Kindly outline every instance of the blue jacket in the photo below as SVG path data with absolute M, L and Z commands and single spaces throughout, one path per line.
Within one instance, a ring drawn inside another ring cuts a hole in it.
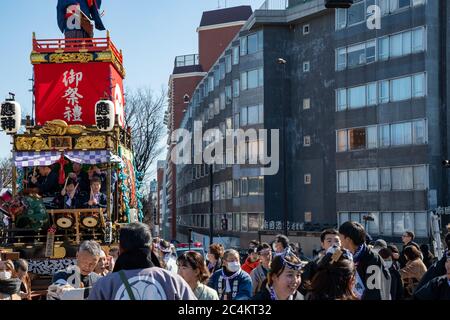
M 95 24 L 95 28 L 99 30 L 105 30 L 105 27 L 102 21 L 99 11 L 101 4 L 102 0 L 95 0 L 94 5 L 90 7 L 87 0 L 58 0 L 57 9 L 57 17 L 58 25 L 60 29 L 63 34 L 66 30 L 66 20 L 65 16 L 67 7 L 73 5 L 80 4 L 80 8 L 83 13 L 89 18 L 93 20 Z
M 235 297 L 230 300 L 250 300 L 252 296 L 252 281 L 250 276 L 245 272 L 241 270 L 241 273 L 237 277 L 230 281 L 230 285 L 233 292 L 233 288 L 237 283 L 237 289 L 235 293 Z M 209 280 L 208 286 L 214 289 L 218 292 L 219 298 L 221 300 L 223 300 L 225 294 L 224 294 L 226 286 L 226 280 L 222 276 L 222 269 L 215 271 Z M 220 278 L 222 283 L 220 285 L 219 283 Z

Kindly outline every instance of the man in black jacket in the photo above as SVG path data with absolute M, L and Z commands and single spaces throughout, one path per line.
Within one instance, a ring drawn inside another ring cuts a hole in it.
M 448 233 L 445 237 L 445 244 L 446 242 L 447 249 L 443 257 L 432 265 L 426 272 L 417 286 L 416 291 L 417 291 L 422 287 L 435 278 L 438 277 L 445 275 L 447 271 L 445 265 L 447 261 L 447 256 L 450 255 L 450 233 Z
M 419 251 L 420 253 L 420 246 L 416 243 L 413 241 L 415 237 L 415 236 L 414 232 L 410 231 L 405 231 L 402 236 L 402 241 L 404 245 L 403 246 L 401 254 L 399 259 L 400 267 L 403 268 L 406 266 L 406 262 L 407 262 L 406 258 L 404 254 L 405 249 L 410 246 L 415 246 Z
M 343 247 L 352 253 L 356 269 L 356 282 L 353 290 L 356 296 L 362 300 L 390 300 L 390 285 L 391 277 L 383 262 L 381 257 L 370 249 L 365 243 L 366 237 L 366 233 L 363 226 L 356 222 L 349 222 L 342 223 L 339 229 L 339 236 Z

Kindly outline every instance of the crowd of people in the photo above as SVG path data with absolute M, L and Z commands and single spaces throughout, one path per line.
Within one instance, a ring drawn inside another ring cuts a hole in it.
M 85 241 L 80 245 L 75 265 L 55 273 L 46 298 L 59 300 L 281 300 L 450 300 L 450 233 L 445 238 L 447 249 L 441 259 L 434 258 L 428 247 L 414 242 L 414 232 L 404 231 L 401 250 L 381 239 L 370 243 L 362 225 L 355 222 L 345 222 L 338 230 L 330 229 L 322 231 L 320 238 L 321 249 L 313 259 L 306 261 L 302 258 L 297 246 L 293 245 L 285 235 L 278 235 L 272 244 L 253 241 L 249 243 L 248 256 L 242 257 L 235 249 L 226 249 L 220 244 L 215 243 L 209 246 L 206 257 L 195 251 L 187 251 L 175 257 L 173 245 L 162 239 L 152 237 L 148 226 L 141 223 L 128 224 L 121 228 L 119 246 L 104 252 L 96 241 Z M 26 274 L 27 266 L 25 260 L 18 260 L 15 265 L 10 261 L 0 261 L 0 297 L 29 299 L 31 288 Z

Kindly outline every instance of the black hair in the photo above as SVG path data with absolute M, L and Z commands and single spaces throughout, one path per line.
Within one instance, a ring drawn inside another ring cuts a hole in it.
M 270 250 L 272 249 L 270 245 L 267 243 L 261 243 L 259 246 L 258 244 L 257 251 L 259 253 L 264 250 L 266 249 L 270 249 Z
M 321 242 L 324 242 L 327 235 L 331 234 L 332 235 L 338 235 L 338 231 L 334 229 L 327 229 L 323 231 L 322 232 L 320 236 Z
M 403 232 L 408 235 L 410 238 L 411 236 L 411 241 L 413 241 L 415 237 L 415 235 L 413 231 L 408 231 L 410 230 Z
M 378 253 L 382 258 L 384 260 L 391 258 L 392 258 L 393 253 L 391 249 L 387 248 L 382 248 Z
M 346 237 L 350 238 L 356 246 L 359 246 L 365 243 L 366 239 L 366 232 L 361 224 L 356 222 L 346 221 L 348 222 L 343 223 L 339 228 L 339 233 Z
M 283 235 L 279 234 L 281 235 L 277 235 L 275 239 L 275 242 L 278 242 L 282 244 L 284 249 L 286 249 L 289 245 L 289 238 L 287 236 Z
M 146 248 L 150 248 L 152 242 L 152 238 L 150 229 L 147 224 L 139 223 L 131 223 L 124 226 L 120 228 L 120 246 L 122 250 L 129 251 L 137 249 Z

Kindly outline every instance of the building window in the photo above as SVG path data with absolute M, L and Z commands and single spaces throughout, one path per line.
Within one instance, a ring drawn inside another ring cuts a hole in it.
M 241 196 L 248 196 L 248 179 L 246 178 L 241 178 L 241 187 L 240 192 L 241 190 Z
M 263 183 L 264 181 L 262 177 L 249 177 L 248 180 L 248 191 L 249 195 L 261 195 L 264 193 L 263 188 Z
M 310 185 L 311 183 L 311 174 L 305 174 L 304 177 L 304 184 L 306 185 Z
M 233 79 L 233 97 L 239 97 L 240 93 L 239 88 L 240 90 L 240 81 L 239 79 L 235 79 L 234 81 Z
M 353 6 L 348 9 L 336 9 L 336 30 L 340 30 L 361 23 L 365 22 L 367 9 L 371 5 L 376 4 L 380 7 L 382 16 L 394 13 L 399 10 L 405 9 L 425 4 L 425 0 L 378 0 L 376 3 L 375 0 L 361 0 L 361 1 L 354 3 Z
M 311 145 L 311 137 L 309 136 L 304 136 L 304 144 L 303 142 L 304 147 L 310 147 Z
M 226 73 L 230 73 L 232 70 L 232 56 L 230 55 L 226 55 L 225 58 L 225 64 L 226 68 L 225 69 Z
M 307 223 L 311 223 L 312 221 L 312 212 L 305 212 L 304 215 L 304 222 Z
M 239 64 L 240 54 L 239 56 L 240 48 L 239 46 L 235 46 L 237 47 L 233 47 L 232 52 L 232 64 L 235 65 Z
M 255 105 L 257 106 L 252 106 L 244 107 L 241 109 L 240 124 L 241 126 L 252 125 L 256 124 L 263 123 L 264 116 L 263 115 L 263 105 Z
M 220 95 L 220 110 L 224 110 L 226 105 L 226 99 L 225 92 L 221 92 Z
M 247 36 L 241 38 L 240 41 L 241 46 L 240 55 L 243 56 L 249 54 L 253 54 L 255 53 L 263 50 L 263 33 L 264 32 L 260 31 L 259 32 L 251 34 Z
M 311 105 L 311 101 L 310 98 L 305 98 L 307 99 L 303 99 L 303 109 L 305 110 L 310 109 Z
M 305 72 L 305 73 L 310 71 L 310 62 L 308 61 L 304 62 L 303 63 L 303 72 Z
M 226 104 L 228 104 L 232 103 L 232 87 L 230 86 L 226 86 L 225 89 L 225 99 Z
M 259 68 L 261 69 L 257 69 L 241 73 L 241 90 L 244 91 L 249 89 L 253 89 L 258 87 L 263 86 L 263 68 Z
M 309 34 L 310 30 L 310 26 L 311 25 L 307 24 L 303 26 L 303 35 L 305 35 Z
M 237 198 L 238 196 L 239 198 L 240 192 L 240 180 L 233 180 L 233 197 Z
M 336 110 L 340 111 L 348 109 L 353 109 L 391 102 L 395 102 L 424 97 L 427 91 L 426 84 L 426 74 L 424 73 L 417 74 L 389 80 L 382 80 L 378 82 L 369 83 L 355 87 L 338 89 L 336 91 Z

